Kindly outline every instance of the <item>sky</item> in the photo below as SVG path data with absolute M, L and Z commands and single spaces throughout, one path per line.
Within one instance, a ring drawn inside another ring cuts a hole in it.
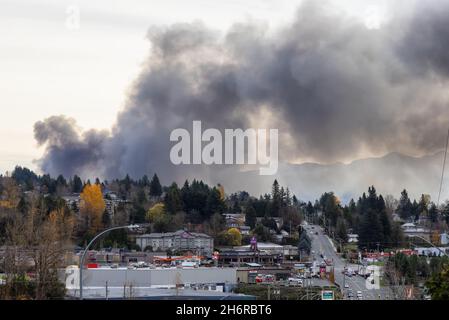
M 291 21 L 301 1 L 277 0 L 216 1 L 212 0 L 166 0 L 162 1 L 144 0 L 113 1 L 109 0 L 88 1 L 42 0 L 0 0 L 0 88 L 1 96 L 0 107 L 2 123 L 0 127 L 0 172 L 11 171 L 16 164 L 38 169 L 34 160 L 42 156 L 44 148 L 37 145 L 33 132 L 33 126 L 38 121 L 54 115 L 65 115 L 74 118 L 81 129 L 110 129 L 116 121 L 118 112 L 124 108 L 129 91 L 139 74 L 152 45 L 146 38 L 148 30 L 171 25 L 175 23 L 201 21 L 206 27 L 225 33 L 235 23 L 248 21 L 266 25 L 270 29 L 275 29 Z M 379 28 L 388 18 L 385 1 L 328 0 L 329 8 L 342 11 L 362 21 L 369 28 Z

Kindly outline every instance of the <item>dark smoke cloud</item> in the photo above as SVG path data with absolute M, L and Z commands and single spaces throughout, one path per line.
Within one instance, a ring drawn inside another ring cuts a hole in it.
M 68 176 L 72 176 L 81 172 L 89 172 L 89 170 L 96 170 L 98 166 L 102 165 L 104 160 L 104 156 L 103 152 L 107 136 L 107 132 L 103 131 L 90 130 L 81 134 L 75 124 L 75 120 L 64 116 L 52 116 L 43 121 L 37 122 L 34 127 L 35 137 L 39 145 L 47 144 L 46 151 L 43 158 L 39 162 L 43 172 L 48 172 L 56 175 L 62 173 Z
M 411 66 L 415 68 L 415 71 L 422 75 L 428 72 L 433 72 L 445 77 L 449 76 L 449 57 L 448 53 L 449 45 L 449 6 L 448 1 L 442 1 L 432 0 L 430 1 L 421 1 L 422 3 L 417 5 L 415 13 L 409 26 L 408 32 L 399 48 L 400 52 Z
M 444 90 L 449 72 L 449 4 L 442 1 L 420 2 L 411 16 L 399 16 L 379 29 L 369 30 L 359 20 L 328 13 L 324 3 L 312 1 L 300 6 L 293 23 L 273 32 L 255 24 L 235 24 L 224 36 L 199 23 L 174 25 L 163 28 L 152 28 L 148 34 L 152 49 L 141 73 L 133 85 L 126 104 L 110 133 L 91 131 L 80 133 L 73 121 L 63 117 L 51 117 L 35 124 L 35 135 L 39 144 L 46 146 L 45 156 L 40 160 L 42 170 L 54 174 L 80 174 L 105 177 L 136 176 L 158 172 L 165 181 L 188 178 L 195 175 L 212 179 L 215 167 L 195 166 L 171 166 L 169 159 L 169 133 L 176 128 L 191 128 L 193 120 L 201 120 L 204 128 L 238 128 L 257 127 L 258 123 L 266 123 L 280 130 L 280 161 L 303 159 L 324 163 L 348 160 L 374 154 L 379 155 L 394 151 L 417 155 L 435 152 L 443 146 L 449 120 L 448 97 Z

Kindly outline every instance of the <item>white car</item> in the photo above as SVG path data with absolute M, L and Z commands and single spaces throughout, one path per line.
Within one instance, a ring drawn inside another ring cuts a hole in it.
M 349 288 L 349 285 L 347 284 L 345 284 L 344 288 Z
M 293 278 L 288 278 L 288 283 L 291 285 L 301 285 L 303 284 L 303 280 L 299 278 L 295 278 L 291 277 Z

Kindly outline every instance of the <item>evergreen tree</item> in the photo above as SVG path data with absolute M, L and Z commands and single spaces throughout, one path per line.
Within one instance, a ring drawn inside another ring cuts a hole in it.
M 349 240 L 348 239 L 347 233 L 348 235 L 346 224 L 343 218 L 339 218 L 337 222 L 336 229 L 336 234 L 337 238 L 345 243 Z
M 408 195 L 407 191 L 404 189 L 401 193 L 401 195 L 398 206 L 396 210 L 396 212 L 402 219 L 406 220 L 412 215 L 412 211 L 413 207 Z
M 143 187 L 147 187 L 150 186 L 150 182 L 148 176 L 146 175 L 144 175 L 141 180 L 140 183 Z
M 386 247 L 387 246 L 391 243 L 391 235 L 392 231 L 390 218 L 387 212 L 385 202 L 382 196 L 380 195 L 378 199 L 379 220 L 382 227 L 383 237 L 382 241 Z
M 83 183 L 80 177 L 76 175 L 74 175 L 73 180 L 72 192 L 75 193 L 81 193 L 82 189 L 83 189 Z
M 429 219 L 430 219 L 432 223 L 434 223 L 438 222 L 438 210 L 435 204 L 436 203 L 432 203 L 429 210 Z
M 363 213 L 359 234 L 359 246 L 361 249 L 365 248 L 369 249 L 373 249 L 377 248 L 377 243 L 382 243 L 382 234 L 383 236 L 382 226 L 379 220 L 378 214 L 373 209 L 369 208 L 366 212 Z
M 419 205 L 417 201 L 415 199 L 412 204 L 411 211 L 410 219 L 415 220 L 419 218 Z
M 429 211 L 430 196 L 422 194 L 420 200 L 418 204 L 418 208 L 416 212 L 415 213 L 415 220 L 417 220 L 421 217 L 420 216 L 428 217 L 429 213 L 428 211 Z
M 250 226 L 252 230 L 256 225 L 257 217 L 256 215 L 256 212 L 253 206 L 251 205 L 249 205 L 245 210 L 245 217 L 246 225 Z
M 162 192 L 162 187 L 159 180 L 158 176 L 155 173 L 150 183 L 150 195 L 153 196 L 157 197 L 161 196 Z
M 274 217 L 278 217 L 280 214 L 280 210 L 282 205 L 282 201 L 280 187 L 278 181 L 275 179 L 272 186 L 272 192 L 271 196 L 272 200 L 270 208 L 270 215 Z
M 218 189 L 214 187 L 209 193 L 208 197 L 207 198 L 205 214 L 209 217 L 213 215 L 215 213 L 223 213 L 225 207 L 224 203 L 221 198 L 220 193 Z
M 171 214 L 175 214 L 180 211 L 182 210 L 183 206 L 181 198 L 180 191 L 176 183 L 173 183 L 168 189 L 166 193 L 164 201 L 166 212 L 170 213 Z

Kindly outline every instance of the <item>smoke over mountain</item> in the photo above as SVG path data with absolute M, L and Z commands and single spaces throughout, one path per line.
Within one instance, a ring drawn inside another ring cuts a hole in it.
M 394 9 L 395 17 L 378 29 L 369 29 L 360 21 L 329 10 L 325 2 L 309 1 L 299 8 L 293 22 L 279 30 L 270 30 L 258 23 L 236 24 L 224 35 L 198 23 L 173 25 L 166 27 L 151 28 L 147 36 L 153 46 L 139 77 L 135 80 L 124 108 L 110 132 L 92 130 L 81 133 L 73 120 L 64 116 L 53 116 L 35 124 L 35 139 L 47 150 L 39 163 L 42 171 L 54 174 L 96 176 L 108 178 L 129 174 L 135 176 L 157 172 L 165 181 L 185 179 L 195 175 L 216 182 L 218 176 L 227 179 L 216 171 L 231 169 L 203 166 L 173 166 L 169 161 L 170 133 L 175 128 L 191 128 L 193 120 L 200 120 L 206 128 L 279 128 L 280 160 L 284 162 L 312 161 L 322 163 L 331 163 L 396 152 L 419 156 L 440 151 L 444 145 L 449 119 L 449 97 L 447 89 L 449 72 L 449 1 L 418 1 L 410 14 Z

